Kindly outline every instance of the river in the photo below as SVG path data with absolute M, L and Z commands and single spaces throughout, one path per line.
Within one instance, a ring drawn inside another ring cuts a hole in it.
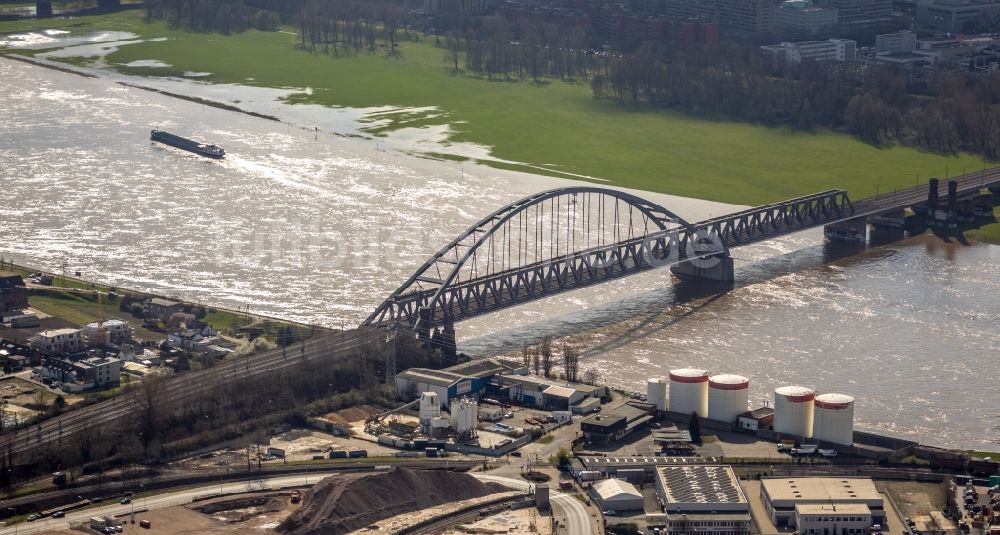
M 93 80 L 0 58 L 0 226 L 0 251 L 5 258 L 54 271 L 80 271 L 86 279 L 331 326 L 356 325 L 432 253 L 484 214 L 532 192 L 574 183 L 566 180 L 422 158 L 395 149 L 411 143 L 432 144 L 441 134 L 404 132 L 378 141 L 357 137 L 356 110 L 287 106 L 274 100 L 278 92 L 232 86 L 224 88 L 185 81 L 157 81 L 159 87 L 204 96 L 237 95 L 244 105 L 289 121 L 274 122 L 116 84 L 109 76 Z M 836 260 L 816 230 L 736 251 L 738 288 L 723 295 L 698 296 L 663 270 L 560 296 L 459 325 L 460 349 L 476 356 L 502 354 L 548 335 L 567 335 L 585 351 L 584 368 L 595 367 L 609 383 L 641 390 L 645 378 L 682 365 L 750 376 L 753 402 L 763 403 L 775 386 L 794 383 L 856 396 L 859 427 L 944 446 L 989 449 L 1000 435 L 1000 333 L 1000 246 L 950 243 L 925 235 Z M 224 146 L 229 154 L 224 161 L 210 161 L 147 141 L 153 127 L 190 134 Z M 640 192 L 693 222 L 740 207 Z

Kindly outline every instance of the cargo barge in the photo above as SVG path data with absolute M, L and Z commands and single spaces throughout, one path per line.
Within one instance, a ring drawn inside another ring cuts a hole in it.
M 205 144 L 166 132 L 159 130 L 152 130 L 150 136 L 151 140 L 165 144 L 203 156 L 215 159 L 222 159 L 225 155 L 225 150 L 215 145 L 209 144 Z

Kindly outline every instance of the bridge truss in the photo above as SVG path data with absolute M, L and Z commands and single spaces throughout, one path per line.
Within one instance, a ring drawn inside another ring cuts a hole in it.
M 654 268 L 690 261 L 697 261 L 728 253 L 724 243 L 707 228 L 699 230 L 662 206 L 621 191 L 591 187 L 573 187 L 547 191 L 526 197 L 502 208 L 479 221 L 431 257 L 365 320 L 364 325 L 407 325 L 421 332 L 468 318 L 542 298 L 558 293 L 611 280 Z

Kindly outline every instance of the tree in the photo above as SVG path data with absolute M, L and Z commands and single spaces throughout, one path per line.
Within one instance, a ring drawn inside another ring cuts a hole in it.
M 700 423 L 699 418 L 696 412 L 692 412 L 691 416 L 689 420 L 689 427 L 688 427 L 691 438 L 692 443 L 701 444 Z
M 600 373 L 598 372 L 596 368 L 590 368 L 584 372 L 583 378 L 585 383 L 596 386 L 601 377 Z
M 563 349 L 563 358 L 564 370 L 567 381 L 576 382 L 577 380 L 579 365 L 579 351 L 568 344 L 564 342 Z
M 460 72 L 459 63 L 461 47 L 461 41 L 460 34 L 456 31 L 450 31 L 446 33 L 445 46 L 446 49 L 445 60 L 452 64 L 452 74 Z
M 552 342 L 552 337 L 545 337 L 542 342 L 540 347 L 541 361 L 541 366 L 545 377 L 549 377 L 553 366 L 552 357 L 552 350 L 551 346 Z

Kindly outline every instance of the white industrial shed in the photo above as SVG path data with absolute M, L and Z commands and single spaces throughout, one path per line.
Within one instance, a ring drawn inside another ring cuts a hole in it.
M 590 490 L 591 495 L 602 511 L 634 511 L 643 509 L 644 498 L 635 486 L 623 480 L 617 479 L 606 479 L 595 483 Z

